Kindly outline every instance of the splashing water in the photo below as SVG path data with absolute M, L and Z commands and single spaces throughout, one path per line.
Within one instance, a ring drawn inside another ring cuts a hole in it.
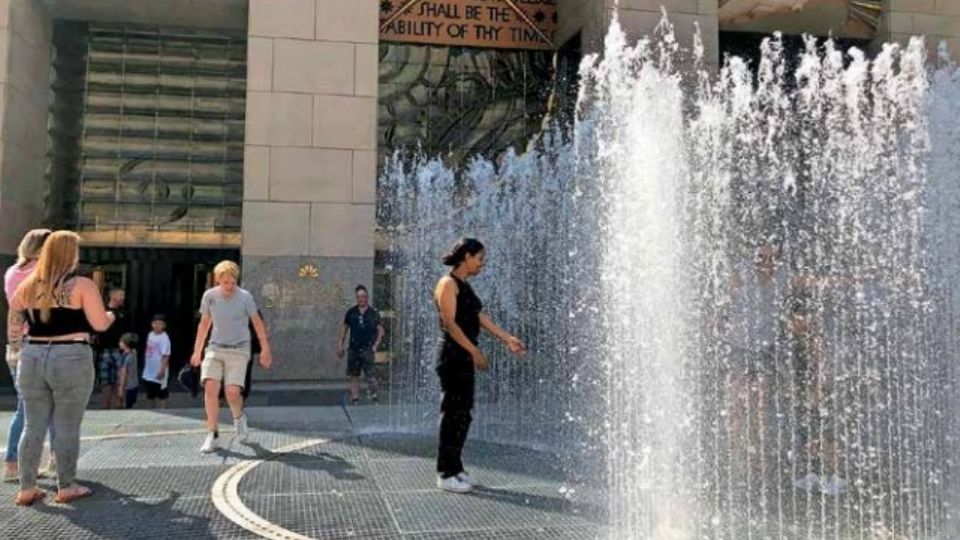
M 616 21 L 607 36 L 604 56 L 584 59 L 577 123 L 569 135 L 547 131 L 523 154 L 508 152 L 495 164 L 477 157 L 458 172 L 437 159 L 391 159 L 381 175 L 381 222 L 390 232 L 398 312 L 391 414 L 395 429 L 433 431 L 438 391 L 432 352 L 439 332 L 430 293 L 441 272 L 437 256 L 460 235 L 476 236 L 488 244 L 488 265 L 475 284 L 494 318 L 529 343 L 530 357 L 516 362 L 489 343 L 494 369 L 478 381 L 478 408 L 472 436 L 548 448 L 558 452 L 572 482 L 601 492 L 608 537 L 648 539 L 946 539 L 960 529 L 957 519 L 957 325 L 960 312 L 960 185 L 960 73 L 951 66 L 929 71 L 921 39 L 904 48 L 887 44 L 875 58 L 808 40 L 795 73 L 788 72 L 779 36 L 765 41 L 756 70 L 734 57 L 714 77 L 701 64 L 702 46 L 684 53 L 665 18 L 655 35 L 630 46 Z

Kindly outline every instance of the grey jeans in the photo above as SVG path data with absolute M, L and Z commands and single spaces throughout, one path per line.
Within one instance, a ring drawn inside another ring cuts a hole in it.
M 54 442 L 58 487 L 65 488 L 71 485 L 75 480 L 80 444 L 80 429 L 84 413 L 93 389 L 94 379 L 92 348 L 85 344 L 25 344 L 21 353 L 17 374 L 17 383 L 25 406 L 25 428 L 19 444 L 19 461 L 20 489 L 29 490 L 36 487 L 36 477 L 42 454 L 44 436 L 52 419 L 58 435 Z

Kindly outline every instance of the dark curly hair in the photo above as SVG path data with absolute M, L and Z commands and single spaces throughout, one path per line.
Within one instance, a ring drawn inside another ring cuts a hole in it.
M 442 263 L 446 266 L 456 267 L 465 260 L 467 255 L 475 255 L 485 249 L 484 245 L 479 240 L 472 238 L 461 238 L 452 248 L 449 252 L 442 256 Z

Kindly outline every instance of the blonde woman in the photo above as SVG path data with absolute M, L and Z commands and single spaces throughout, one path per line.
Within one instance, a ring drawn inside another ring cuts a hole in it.
M 204 453 L 214 452 L 219 446 L 218 420 L 219 416 L 219 395 L 221 386 L 225 386 L 225 395 L 233 416 L 237 439 L 244 441 L 247 435 L 247 419 L 243 412 L 243 399 L 241 393 L 245 383 L 247 365 L 251 355 L 251 334 L 249 328 L 251 322 L 261 346 L 260 363 L 267 370 L 273 361 L 264 323 L 259 315 L 253 296 L 247 291 L 239 287 L 240 267 L 232 261 L 223 261 L 214 268 L 214 278 L 217 286 L 206 291 L 202 297 L 200 309 L 201 318 L 198 329 L 191 365 L 201 368 L 201 383 L 204 388 L 204 395 L 208 433 L 200 451 Z M 208 334 L 211 340 L 206 345 Z
M 35 271 L 19 286 L 11 300 L 8 318 L 8 340 L 14 352 L 19 354 L 17 385 L 24 401 L 26 423 L 19 445 L 19 465 L 20 488 L 15 500 L 16 504 L 26 506 L 44 498 L 46 494 L 36 487 L 37 471 L 42 452 L 43 438 L 51 418 L 56 428 L 55 446 L 58 494 L 55 501 L 65 503 L 91 495 L 91 490 L 75 483 L 82 418 L 94 384 L 93 353 L 90 344 L 91 334 L 108 329 L 114 317 L 105 311 L 99 290 L 92 280 L 73 275 L 78 265 L 80 236 L 70 231 L 58 231 L 51 234 L 44 243 Z M 28 324 L 27 335 L 23 337 L 24 324 Z
M 25 234 L 19 245 L 17 262 L 7 270 L 4 276 L 4 290 L 8 305 L 11 300 L 17 288 L 34 270 L 44 242 L 51 233 L 50 229 L 34 229 Z M 18 393 L 16 410 L 11 419 L 7 447 L 5 457 L 4 482 L 15 482 L 19 480 L 18 463 L 18 444 L 23 430 L 24 418 L 24 411 L 23 402 Z M 20 355 L 14 353 L 12 347 L 8 344 L 6 354 L 6 359 L 11 375 L 12 380 L 16 381 L 16 371 Z M 50 430 L 51 449 L 55 436 L 55 430 L 51 423 Z M 48 470 L 53 470 L 53 459 L 52 455 Z

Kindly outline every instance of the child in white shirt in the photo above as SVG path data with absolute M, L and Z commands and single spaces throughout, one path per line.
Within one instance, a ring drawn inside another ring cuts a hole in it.
M 169 377 L 169 362 L 171 350 L 171 342 L 165 331 L 165 316 L 157 313 L 152 320 L 152 331 L 148 335 L 145 353 L 145 365 L 142 377 L 148 400 L 152 403 L 154 408 L 165 408 L 169 393 L 167 386 Z

